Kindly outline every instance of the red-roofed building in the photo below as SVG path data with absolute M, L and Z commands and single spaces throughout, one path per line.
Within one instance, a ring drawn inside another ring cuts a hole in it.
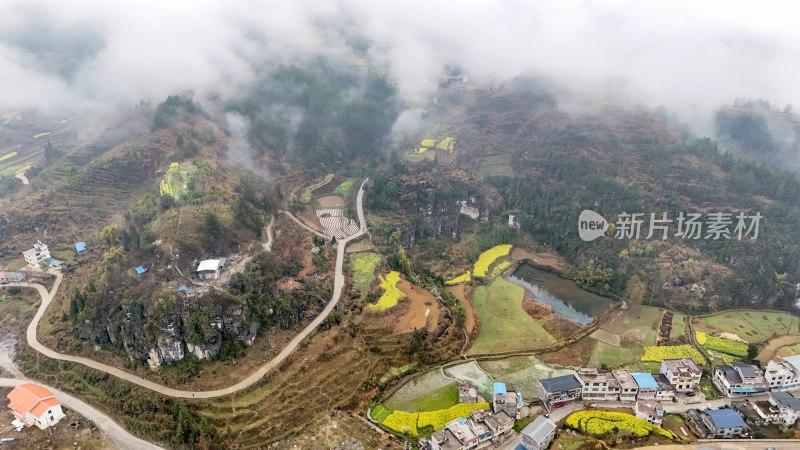
M 17 420 L 23 423 L 27 426 L 35 425 L 41 429 L 54 425 L 65 416 L 62 410 L 60 402 L 54 398 L 54 394 L 44 387 L 29 383 L 25 383 L 14 388 L 7 396 L 9 400 L 9 408 Z

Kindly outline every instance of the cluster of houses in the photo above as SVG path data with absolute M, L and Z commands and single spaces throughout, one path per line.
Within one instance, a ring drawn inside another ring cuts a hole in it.
M 508 391 L 504 383 L 497 382 L 493 386 L 492 411 L 478 410 L 471 413 L 468 417 L 458 418 L 447 423 L 445 428 L 433 432 L 429 438 L 420 438 L 420 447 L 427 450 L 459 450 L 478 449 L 494 444 L 511 430 L 524 405 L 521 392 Z M 544 416 L 539 416 L 522 430 L 522 446 L 528 450 L 545 450 L 554 438 L 556 430 L 556 424 Z M 484 402 L 484 398 L 479 394 L 475 388 L 466 384 L 459 384 L 459 402 L 464 403 Z

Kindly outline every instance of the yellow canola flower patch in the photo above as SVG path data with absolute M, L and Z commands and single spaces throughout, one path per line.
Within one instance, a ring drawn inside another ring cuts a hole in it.
M 471 280 L 471 272 L 467 272 L 462 275 L 456 277 L 445 282 L 445 285 L 455 285 L 463 283 L 468 282 Z
M 399 433 L 407 433 L 412 436 L 417 436 L 417 424 L 419 413 L 402 411 L 394 411 L 384 420 L 383 425 Z
M 487 274 L 488 268 L 500 257 L 508 255 L 512 246 L 509 244 L 502 244 L 485 251 L 480 256 L 474 267 L 473 274 L 478 277 L 485 277 Z
M 390 271 L 385 277 L 381 276 L 379 277 L 380 285 L 384 290 L 383 294 L 375 304 L 370 304 L 369 306 L 370 310 L 377 312 L 389 309 L 395 306 L 404 295 L 396 286 L 400 279 L 400 274 L 396 271 Z
M 697 331 L 695 334 L 697 342 L 700 345 L 705 345 L 707 341 L 707 337 L 706 333 Z
M 669 438 L 674 440 L 675 435 L 669 431 L 629 414 L 614 412 L 591 410 L 577 411 L 566 418 L 565 424 L 569 427 L 585 433 L 597 436 L 601 436 L 620 433 L 643 437 L 654 434 Z
M 706 363 L 705 359 L 699 351 L 689 344 L 683 344 L 685 345 L 669 346 L 649 346 L 645 347 L 645 354 L 642 356 L 641 361 L 650 362 L 660 362 L 667 359 L 691 358 L 699 365 L 705 365 Z
M 0 156 L 0 161 L 8 160 L 9 159 L 14 157 L 18 154 L 15 150 L 14 152 L 11 152 L 2 156 Z
M 417 153 L 422 154 L 429 150 L 427 147 L 420 147 L 417 151 Z
M 171 162 L 169 166 L 169 170 L 179 170 L 180 168 L 180 163 L 178 162 Z
M 431 425 L 435 430 L 444 429 L 447 423 L 458 418 L 469 416 L 470 413 L 477 410 L 489 410 L 490 406 L 488 402 L 483 402 L 479 403 L 461 403 L 453 406 L 447 409 L 432 411 L 420 412 L 417 425 L 418 429 Z
M 435 139 L 426 138 L 421 141 L 420 146 L 423 147 L 429 148 L 434 147 L 436 146 L 436 142 Z
M 450 136 L 446 136 L 448 137 L 445 137 L 441 140 L 439 142 L 436 146 L 436 148 L 447 151 L 452 152 L 452 151 L 454 147 L 455 138 Z

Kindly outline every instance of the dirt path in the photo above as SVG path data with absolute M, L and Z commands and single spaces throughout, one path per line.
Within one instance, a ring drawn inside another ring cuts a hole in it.
M 444 289 L 454 295 L 465 310 L 465 328 L 467 335 L 471 335 L 474 329 L 475 323 L 475 312 L 471 303 L 466 296 L 465 285 L 461 284 L 462 285 L 449 286 Z
M 790 345 L 800 343 L 800 337 L 793 335 L 783 336 L 772 339 L 761 349 L 756 359 L 763 364 L 765 364 L 770 360 L 774 358 L 776 352 L 781 348 Z
M 128 450 L 163 450 L 163 448 L 138 438 L 130 434 L 107 415 L 77 398 L 52 387 L 42 385 L 55 394 L 56 399 L 71 409 L 77 412 L 90 421 L 106 434 L 106 436 L 116 444 L 116 448 Z M 32 381 L 22 378 L 0 378 L 0 386 L 5 387 L 14 387 L 20 384 L 26 383 Z M 34 383 L 41 385 L 42 384 L 34 381 Z
M 288 211 L 281 211 L 302 227 L 308 231 L 324 239 L 330 239 L 330 236 L 327 235 L 313 228 L 312 228 Z M 359 209 L 361 208 L 361 204 L 359 204 Z M 363 222 L 362 225 L 363 227 Z
M 140 377 L 119 368 L 107 365 L 88 358 L 56 352 L 40 343 L 37 336 L 38 324 L 58 289 L 63 278 L 61 273 L 56 273 L 56 280 L 52 290 L 49 293 L 43 285 L 28 283 L 10 283 L 9 285 L 33 288 L 39 292 L 42 301 L 33 319 L 26 329 L 26 340 L 31 347 L 49 358 L 81 364 L 170 397 L 207 399 L 228 395 L 249 387 L 261 380 L 266 374 L 277 367 L 293 353 L 305 338 L 312 334 L 334 309 L 340 299 L 345 283 L 343 271 L 345 248 L 348 243 L 365 235 L 367 226 L 363 210 L 363 198 L 365 179 L 360 188 L 357 197 L 357 214 L 361 229 L 355 234 L 338 242 L 333 292 L 331 299 L 320 314 L 288 343 L 279 354 L 259 368 L 245 379 L 226 388 L 207 391 L 190 391 L 174 389 Z
M 559 271 L 564 271 L 564 259 L 555 254 L 547 252 L 532 252 L 516 247 L 514 247 L 511 252 L 511 257 L 516 261 L 520 261 L 525 259 L 529 259 L 539 265 L 551 267 Z
M 29 185 L 29 181 L 24 172 L 23 172 L 16 174 L 15 177 L 20 180 L 24 186 L 28 186 Z

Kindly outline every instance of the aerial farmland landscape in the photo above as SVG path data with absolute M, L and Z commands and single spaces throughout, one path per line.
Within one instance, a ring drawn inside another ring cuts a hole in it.
M 53 0 L 0 1 L 0 400 L 0 449 L 245 450 L 265 449 L 400 450 L 787 450 L 800 448 L 800 137 L 797 7 L 793 2 L 740 3 L 667 1 L 453 2 L 335 0 L 76 2 L 68 7 Z

